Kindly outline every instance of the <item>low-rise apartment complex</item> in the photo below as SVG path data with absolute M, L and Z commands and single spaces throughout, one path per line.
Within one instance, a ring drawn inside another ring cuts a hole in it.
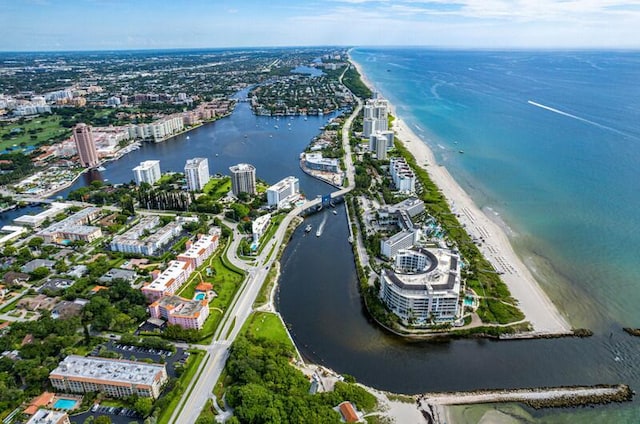
M 182 298 L 178 296 L 165 296 L 149 305 L 149 311 L 152 318 L 162 318 L 167 320 L 168 324 L 178 325 L 186 329 L 201 329 L 209 315 L 208 301 L 206 299 L 198 300 L 190 300 Z
M 133 395 L 156 398 L 160 395 L 161 389 L 168 379 L 165 364 L 151 364 L 140 362 L 93 357 L 86 357 L 74 355 L 69 355 L 49 375 L 50 382 L 56 390 L 79 393 L 102 392 L 111 397 L 125 397 Z
M 60 244 L 75 241 L 91 242 L 103 236 L 100 227 L 88 225 L 92 222 L 99 216 L 101 212 L 100 208 L 94 207 L 89 207 L 78 212 L 36 233 L 36 235 L 43 238 L 46 243 L 53 243 Z

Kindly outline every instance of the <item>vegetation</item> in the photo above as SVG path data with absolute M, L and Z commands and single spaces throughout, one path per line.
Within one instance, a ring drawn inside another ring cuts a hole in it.
M 351 65 L 346 71 L 343 77 L 342 82 L 353 94 L 362 99 L 367 99 L 372 97 L 372 93 L 370 89 L 364 84 L 358 71 L 355 67 Z
M 249 335 L 238 338 L 232 347 L 227 365 L 227 376 L 228 382 L 226 396 L 228 402 L 234 409 L 234 421 L 242 423 L 267 423 L 271 422 L 290 423 L 308 422 L 327 423 L 340 423 L 340 415 L 331 408 L 346 400 L 353 402 L 359 409 L 370 410 L 376 407 L 375 397 L 354 383 L 337 382 L 333 392 L 320 393 L 313 395 L 309 394 L 310 383 L 304 375 L 288 363 L 293 353 L 284 343 L 262 337 L 254 337 Z
M 294 352 L 294 346 L 281 320 L 277 314 L 268 312 L 254 312 L 246 322 L 243 328 L 243 333 L 254 339 L 259 338 L 263 338 L 276 341 L 285 345 L 287 345 Z
M 33 172 L 34 167 L 30 157 L 21 153 L 11 153 L 7 154 L 0 154 L 0 185 L 5 185 L 19 180 L 27 176 Z

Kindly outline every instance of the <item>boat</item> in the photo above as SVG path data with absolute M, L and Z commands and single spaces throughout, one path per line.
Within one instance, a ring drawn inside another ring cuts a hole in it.
M 102 166 L 101 166 L 97 168 L 98 171 L 102 171 L 101 172 L 106 170 L 107 169 Z
M 316 237 L 320 237 L 320 236 L 322 232 L 320 227 L 316 232 Z
M 335 210 L 332 211 L 334 215 L 337 215 L 337 211 Z
M 190 136 L 187 135 L 186 138 L 188 141 L 190 138 Z
M 348 241 L 351 245 L 353 242 L 353 237 L 351 236 L 349 236 Z
M 310 224 L 306 226 L 305 231 L 307 233 L 309 233 L 311 231 L 312 227 Z
M 277 129 L 280 127 L 278 125 L 274 125 L 274 128 Z
M 217 153 L 214 155 L 217 157 L 220 155 Z
M 457 151 L 461 154 L 462 154 L 465 152 L 462 150 Z

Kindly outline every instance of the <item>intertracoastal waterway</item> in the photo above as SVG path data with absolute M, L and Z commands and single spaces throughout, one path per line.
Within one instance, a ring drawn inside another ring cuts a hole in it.
M 587 339 L 566 339 L 496 342 L 484 340 L 462 340 L 445 343 L 409 343 L 385 333 L 367 319 L 358 293 L 355 270 L 343 205 L 337 205 L 338 215 L 329 214 L 321 236 L 315 237 L 315 231 L 325 217 L 321 213 L 307 218 L 314 230 L 306 235 L 302 226 L 297 229 L 283 257 L 278 300 L 278 306 L 301 352 L 307 359 L 355 376 L 361 382 L 382 389 L 403 393 L 484 388 L 501 388 L 625 382 L 637 386 L 640 381 L 640 342 L 621 333 L 617 326 Z M 208 157 L 211 173 L 228 173 L 228 167 L 239 162 L 247 162 L 256 165 L 258 176 L 271 184 L 288 175 L 298 176 L 302 190 L 310 197 L 331 191 L 331 187 L 308 176 L 299 169 L 298 156 L 329 117 L 281 118 L 279 122 L 272 118 L 254 116 L 246 103 L 240 103 L 231 116 L 158 144 L 148 144 L 116 161 L 108 163 L 100 174 L 86 174 L 62 194 L 89 183 L 95 176 L 115 183 L 129 182 L 133 176 L 131 169 L 143 160 L 160 159 L 162 171 L 182 171 L 186 159 L 199 156 Z M 630 408 L 613 406 L 608 408 Z

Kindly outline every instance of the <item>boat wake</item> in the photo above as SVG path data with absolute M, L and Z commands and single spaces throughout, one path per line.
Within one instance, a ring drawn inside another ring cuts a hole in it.
M 593 125 L 602 129 L 608 130 L 627 137 L 630 137 L 630 135 L 623 132 L 614 128 L 609 127 L 587 119 L 559 110 L 555 108 L 538 103 L 528 99 L 527 103 L 540 108 L 562 115 L 583 122 Z
M 320 225 L 316 233 L 316 236 L 319 237 L 322 235 L 327 219 L 327 215 L 325 213 L 323 220 Z

